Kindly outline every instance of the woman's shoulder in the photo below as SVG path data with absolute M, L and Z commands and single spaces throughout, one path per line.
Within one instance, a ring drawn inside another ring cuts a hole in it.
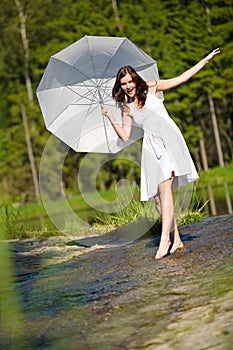
M 156 94 L 157 92 L 157 86 L 158 84 L 156 80 L 152 80 L 148 82 L 147 81 L 148 91 L 149 93 Z
M 152 81 L 148 81 L 147 84 L 148 88 L 155 88 L 157 85 L 157 81 L 155 80 L 150 80 Z

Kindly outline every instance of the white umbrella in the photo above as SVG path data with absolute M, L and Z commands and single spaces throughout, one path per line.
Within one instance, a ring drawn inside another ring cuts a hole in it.
M 117 71 L 123 66 L 130 65 L 139 73 L 145 81 L 159 78 L 156 62 L 129 40 L 127 38 L 115 37 L 86 36 L 51 57 L 43 76 L 37 89 L 37 95 L 47 129 L 73 149 L 79 152 L 88 152 L 115 153 L 138 139 L 142 137 L 142 130 L 134 125 L 129 141 L 125 143 L 118 137 L 108 119 L 102 115 L 101 106 L 104 105 L 111 109 L 117 122 L 121 124 L 121 116 L 120 112 L 111 96 L 112 88 L 114 84 Z

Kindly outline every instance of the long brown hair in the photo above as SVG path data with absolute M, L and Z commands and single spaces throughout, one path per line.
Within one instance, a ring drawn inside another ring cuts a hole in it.
M 127 75 L 127 74 L 131 74 L 132 79 L 136 84 L 136 96 L 139 102 L 139 107 L 143 107 L 145 105 L 146 97 L 148 92 L 148 88 L 147 84 L 135 70 L 135 69 L 130 66 L 125 66 L 121 68 L 120 68 L 117 74 L 115 83 L 112 90 L 112 96 L 118 105 L 122 107 L 122 104 L 133 102 L 132 101 L 129 96 L 125 93 L 121 86 L 121 79 Z

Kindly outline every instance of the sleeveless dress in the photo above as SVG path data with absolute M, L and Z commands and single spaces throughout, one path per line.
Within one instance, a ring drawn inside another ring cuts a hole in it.
M 185 141 L 178 127 L 169 116 L 162 101 L 153 94 L 148 93 L 145 105 L 140 111 L 132 102 L 129 106 L 131 114 L 137 126 L 143 128 L 144 132 L 142 146 L 141 171 L 141 201 L 147 201 L 154 198 L 158 191 L 158 184 L 170 178 L 174 172 L 175 177 L 172 186 L 173 190 L 199 179 L 198 175 Z

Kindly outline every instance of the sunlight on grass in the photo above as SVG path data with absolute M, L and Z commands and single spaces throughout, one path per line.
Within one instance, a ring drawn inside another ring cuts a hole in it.
M 120 209 L 124 200 L 124 196 L 119 199 L 119 210 L 112 214 L 102 213 L 98 213 L 94 214 L 94 221 L 96 226 L 100 226 L 117 227 L 128 224 L 138 219 L 145 219 L 151 221 L 160 226 L 161 222 L 159 214 L 156 210 L 154 201 L 140 202 L 139 200 L 133 199 L 131 201 L 124 209 Z M 196 193 L 196 188 L 192 195 L 191 203 L 189 208 L 183 211 L 179 211 L 175 213 L 176 220 L 179 226 L 190 224 L 197 222 L 204 218 L 206 215 L 204 211 L 204 208 L 207 202 L 201 206 L 201 202 Z
M 93 210 L 86 208 L 85 217 L 85 221 L 79 218 L 81 208 L 77 215 L 77 220 L 75 220 L 75 214 L 71 219 L 68 215 L 64 215 L 64 228 L 58 230 L 53 224 L 45 222 L 37 228 L 30 228 L 30 217 L 25 222 L 25 208 L 21 207 L 15 207 L 8 203 L 3 203 L 0 207 L 0 218 L 4 224 L 5 230 L 5 239 L 21 239 L 30 238 L 45 239 L 52 236 L 67 235 L 83 235 L 102 234 L 109 231 L 111 228 L 115 228 L 121 226 L 126 225 L 139 219 L 144 219 L 151 223 L 153 227 L 160 225 L 160 218 L 156 210 L 154 201 L 142 202 L 139 199 L 139 190 L 136 186 L 130 195 L 132 198 L 128 205 L 128 199 L 123 193 L 118 196 L 116 200 L 117 206 L 115 212 L 109 213 L 99 210 Z M 207 202 L 203 203 L 198 196 L 195 186 L 188 209 L 182 211 L 183 202 L 179 203 L 180 207 L 176 209 L 175 215 L 177 220 L 178 225 L 185 225 L 194 223 L 201 220 L 205 215 L 204 208 Z M 84 203 L 79 197 L 77 202 L 81 205 L 84 210 Z M 75 203 L 77 208 L 79 207 L 73 198 L 73 203 Z M 56 207 L 55 203 L 51 203 L 51 206 Z M 112 200 L 112 193 L 108 194 Z M 35 209 L 33 205 L 32 215 Z M 107 192 L 105 198 L 109 197 Z M 183 198 L 183 193 L 181 197 Z

